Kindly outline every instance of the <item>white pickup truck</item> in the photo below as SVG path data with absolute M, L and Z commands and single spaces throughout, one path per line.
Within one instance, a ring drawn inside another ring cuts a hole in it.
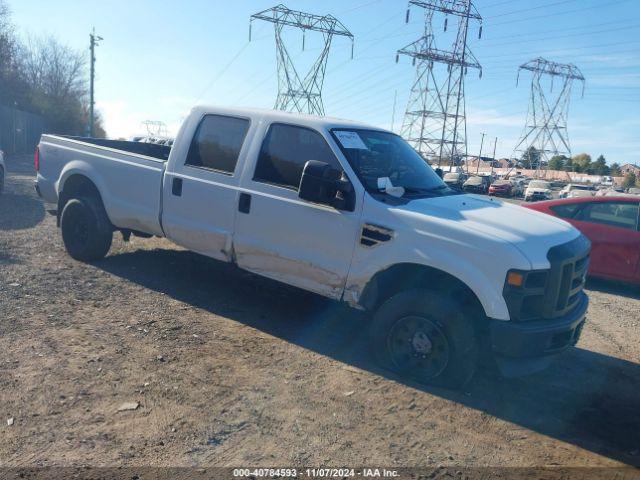
M 36 153 L 37 191 L 56 213 L 66 249 L 75 260 L 92 261 L 107 255 L 115 230 L 128 240 L 130 236 L 163 236 L 192 251 L 371 312 L 370 333 L 371 350 L 383 366 L 421 382 L 458 386 L 469 380 L 476 367 L 480 350 L 490 349 L 504 375 L 524 374 L 544 368 L 555 355 L 576 343 L 584 323 L 588 301 L 583 289 L 590 248 L 589 240 L 562 220 L 490 198 L 464 194 L 449 189 L 429 165 L 398 135 L 381 129 L 347 121 L 260 110 L 195 107 L 183 124 L 172 148 L 153 144 L 43 135 Z

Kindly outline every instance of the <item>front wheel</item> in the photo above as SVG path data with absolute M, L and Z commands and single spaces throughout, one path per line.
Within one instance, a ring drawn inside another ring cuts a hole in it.
M 113 232 L 110 223 L 103 206 L 99 200 L 88 197 L 70 199 L 64 206 L 61 217 L 60 224 L 63 241 L 66 249 L 70 256 L 77 260 L 86 262 L 103 258 L 109 250 L 112 242 Z
M 371 329 L 371 343 L 375 357 L 381 366 L 402 376 L 422 383 L 454 388 L 460 388 L 470 380 L 476 370 L 478 361 L 478 344 L 471 319 L 461 309 L 459 305 L 429 291 L 416 289 L 399 293 L 388 300 L 378 309 L 373 318 Z

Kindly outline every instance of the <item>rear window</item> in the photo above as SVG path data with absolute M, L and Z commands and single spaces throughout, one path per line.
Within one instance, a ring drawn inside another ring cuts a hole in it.
M 573 218 L 578 209 L 581 204 L 562 204 L 549 207 L 558 217 L 563 218 Z
M 250 123 L 248 119 L 215 115 L 206 115 L 198 127 L 190 146 L 185 165 L 213 170 L 229 174 L 233 174 Z
M 590 203 L 583 208 L 576 217 L 577 220 L 633 230 L 637 230 L 639 204 L 635 203 L 627 203 L 608 202 L 604 203 Z

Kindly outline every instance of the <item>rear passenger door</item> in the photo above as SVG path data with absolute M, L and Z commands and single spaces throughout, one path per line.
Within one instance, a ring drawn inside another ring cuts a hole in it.
M 215 258 L 229 261 L 231 257 L 231 246 L 238 193 L 239 175 L 239 159 L 245 155 L 245 140 L 250 127 L 250 119 L 221 115 L 205 115 L 200 121 L 188 149 L 178 162 L 171 162 L 165 174 L 163 189 L 163 209 L 162 213 L 163 229 L 167 237 L 176 243 L 196 252 Z
M 234 237 L 234 247 L 238 265 L 247 270 L 332 298 L 340 298 L 345 284 L 360 226 L 360 211 L 362 206 L 363 186 L 351 179 L 356 195 L 355 211 L 342 211 L 329 206 L 317 204 L 298 198 L 298 190 L 303 168 L 307 160 L 316 160 L 328 163 L 335 169 L 343 171 L 341 164 L 325 139 L 318 131 L 304 127 L 279 123 L 269 125 L 254 166 L 248 164 L 243 183 Z

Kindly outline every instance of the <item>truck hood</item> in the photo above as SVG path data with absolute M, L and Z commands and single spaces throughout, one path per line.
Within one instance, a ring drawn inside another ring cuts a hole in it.
M 563 220 L 506 202 L 476 195 L 453 195 L 434 198 L 416 199 L 394 209 L 407 225 L 417 230 L 428 230 L 438 229 L 440 235 L 447 235 L 461 243 L 474 243 L 473 237 L 482 237 L 483 242 L 506 242 L 514 246 L 531 264 L 531 269 L 548 268 L 547 252 L 551 247 L 571 241 L 580 235 L 579 231 Z
M 534 187 L 529 187 L 525 190 L 530 194 L 537 193 L 549 193 L 552 191 L 549 189 Z

